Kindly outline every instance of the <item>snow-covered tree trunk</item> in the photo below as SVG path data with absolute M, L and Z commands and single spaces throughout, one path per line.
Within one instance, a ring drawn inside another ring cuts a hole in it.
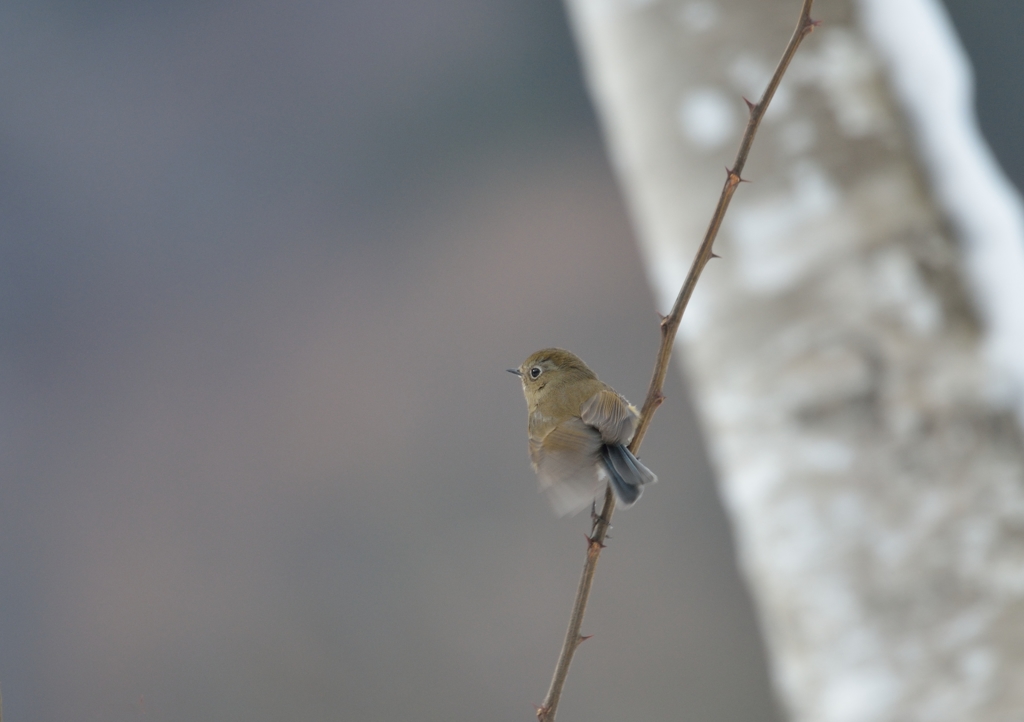
M 682 329 L 685 364 L 765 631 L 778 690 L 794 720 L 822 722 L 1021 719 L 1024 708 L 1024 445 L 1020 428 L 1024 374 L 1024 234 L 1018 198 L 1000 174 L 972 123 L 967 64 L 937 0 L 829 0 L 815 9 L 824 24 L 802 46 L 765 120 L 744 176 L 753 181 L 738 190 L 715 250 L 724 257 L 711 263 L 699 284 Z M 592 91 L 663 310 L 669 307 L 702 236 L 746 118 L 743 97 L 758 98 L 798 18 L 799 0 L 567 0 Z

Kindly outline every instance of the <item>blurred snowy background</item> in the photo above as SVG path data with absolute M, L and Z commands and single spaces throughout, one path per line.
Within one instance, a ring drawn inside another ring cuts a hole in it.
M 537 493 L 525 450 L 525 407 L 516 380 L 503 372 L 543 345 L 570 347 L 634 402 L 642 400 L 658 339 L 652 300 L 584 89 L 562 9 L 556 2 L 363 0 L 345 2 L 73 3 L 40 0 L 0 5 L 0 324 L 0 681 L 8 720 L 528 719 L 546 689 L 583 559 L 586 519 L 556 520 Z M 662 480 L 637 507 L 617 517 L 584 631 L 594 635 L 575 664 L 559 719 L 777 720 L 752 608 L 735 570 L 731 540 L 682 385 L 674 373 L 643 455 Z M 1014 183 L 1024 183 L 1020 28 L 1024 6 L 992 0 L 949 0 L 947 5 L 976 66 L 981 126 Z

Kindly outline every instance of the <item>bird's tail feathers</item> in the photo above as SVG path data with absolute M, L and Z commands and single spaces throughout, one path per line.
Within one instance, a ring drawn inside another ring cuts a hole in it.
M 642 492 L 642 485 L 657 482 L 657 477 L 632 454 L 623 444 L 603 445 L 601 451 L 603 462 L 613 489 L 624 508 L 630 506 L 638 500 Z

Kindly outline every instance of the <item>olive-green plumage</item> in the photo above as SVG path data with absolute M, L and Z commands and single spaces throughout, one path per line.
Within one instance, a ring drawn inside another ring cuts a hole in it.
M 587 507 L 610 483 L 623 506 L 629 506 L 639 498 L 643 486 L 657 479 L 626 447 L 634 435 L 639 417 L 637 410 L 606 384 L 600 381 L 581 359 L 566 350 L 551 348 L 535 352 L 519 368 L 508 370 L 520 376 L 529 411 L 528 433 L 530 456 L 541 486 L 558 514 L 575 513 Z

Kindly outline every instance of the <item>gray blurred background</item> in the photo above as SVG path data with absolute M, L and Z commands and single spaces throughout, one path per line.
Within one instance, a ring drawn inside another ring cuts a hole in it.
M 537 493 L 526 455 L 526 413 L 518 382 L 503 371 L 546 344 L 570 347 L 633 401 L 642 401 L 658 339 L 653 303 L 585 92 L 561 6 L 552 0 L 350 0 L 346 2 L 34 2 L 0 4 L 0 680 L 7 720 L 525 720 L 543 696 L 561 640 L 584 553 L 585 516 L 557 520 Z M 577 658 L 558 719 L 776 721 L 754 614 L 736 571 L 731 541 L 684 389 L 675 373 L 642 454 L 661 479 L 636 508 L 618 515 L 583 632 L 594 635 Z M 949 0 L 949 8 L 976 65 L 981 125 L 1012 180 L 1024 183 L 1021 5 L 994 0 Z

